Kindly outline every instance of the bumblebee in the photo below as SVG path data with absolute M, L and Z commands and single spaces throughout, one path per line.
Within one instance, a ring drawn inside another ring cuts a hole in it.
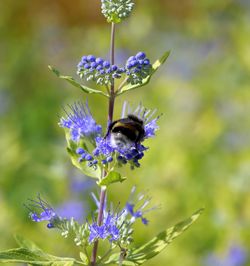
M 108 128 L 108 130 L 105 137 L 110 136 L 110 138 L 111 146 L 121 148 L 130 148 L 133 144 L 137 148 L 138 144 L 143 141 L 145 134 L 145 132 L 143 120 L 132 114 L 128 114 L 127 118 L 123 118 L 115 121 L 110 124 Z

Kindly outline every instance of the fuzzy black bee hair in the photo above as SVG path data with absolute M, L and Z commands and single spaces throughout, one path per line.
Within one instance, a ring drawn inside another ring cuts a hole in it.
M 144 124 L 143 120 L 142 120 L 135 115 L 131 114 L 127 114 L 129 115 L 125 118 L 122 118 L 118 120 L 114 121 L 109 125 L 105 138 L 110 135 L 113 137 L 113 141 L 118 147 L 121 143 L 122 141 L 123 145 L 126 145 L 128 141 L 130 145 L 133 143 L 137 146 L 137 144 L 143 141 L 145 135 Z

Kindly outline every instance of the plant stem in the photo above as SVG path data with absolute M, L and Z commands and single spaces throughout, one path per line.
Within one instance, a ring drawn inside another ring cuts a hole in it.
M 102 223 L 103 217 L 104 206 L 105 204 L 106 188 L 104 185 L 102 188 L 101 186 L 100 197 L 100 204 L 98 214 L 98 216 L 97 223 L 99 227 Z M 94 243 L 94 245 L 91 258 L 91 265 L 94 266 L 96 265 L 97 252 L 98 246 L 98 241 L 97 239 Z M 104 177 L 104 174 L 103 175 Z
M 115 98 L 114 79 L 111 80 L 110 93 L 109 103 L 108 112 L 108 125 L 112 122 L 113 118 L 114 106 Z M 102 224 L 104 208 L 105 203 L 106 191 L 106 187 L 102 185 L 100 193 L 100 203 L 97 222 L 98 226 Z M 110 59 L 112 66 L 114 63 L 114 58 L 115 60 L 114 54 L 114 50 L 115 30 L 115 25 L 113 22 L 111 25 L 111 35 L 110 54 Z M 94 245 L 91 258 L 91 265 L 94 266 L 96 265 L 97 254 L 98 246 L 99 241 L 97 239 L 94 243 Z M 106 174 L 105 170 L 104 169 L 102 173 L 102 179 Z
M 112 122 L 113 118 L 114 107 L 115 97 L 115 92 L 114 77 L 111 81 L 110 92 L 109 105 L 108 120 L 108 124 L 110 124 Z M 110 61 L 113 66 L 115 62 L 115 54 L 114 56 L 115 48 L 115 23 L 112 23 L 111 26 L 111 31 L 110 48 Z

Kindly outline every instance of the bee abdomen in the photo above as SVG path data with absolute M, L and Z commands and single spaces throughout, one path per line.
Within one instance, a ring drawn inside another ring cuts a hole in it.
M 124 126 L 117 126 L 113 128 L 112 133 L 120 133 L 125 136 L 131 141 L 136 141 L 138 137 L 139 133 L 134 127 L 126 125 L 127 126 L 122 125 Z

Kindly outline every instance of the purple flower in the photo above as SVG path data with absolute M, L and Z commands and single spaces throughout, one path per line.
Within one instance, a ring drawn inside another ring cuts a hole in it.
M 89 238 L 89 242 L 92 243 L 96 240 L 99 239 L 109 239 L 110 242 L 119 240 L 120 236 L 120 232 L 118 227 L 117 222 L 119 218 L 119 214 L 114 214 L 109 211 L 108 213 L 104 212 L 104 217 L 103 221 L 101 225 L 98 225 L 97 222 L 93 222 L 92 224 L 89 224 L 89 229 L 90 233 Z
M 97 170 L 98 164 L 106 164 L 114 162 L 120 166 L 123 164 L 129 163 L 132 170 L 133 169 L 140 166 L 139 161 L 144 157 L 144 153 L 148 148 L 141 143 L 146 139 L 154 136 L 159 127 L 157 123 L 159 116 L 156 116 L 156 109 L 152 111 L 143 107 L 141 104 L 133 110 L 126 102 L 123 104 L 122 115 L 122 119 L 126 119 L 130 115 L 136 117 L 141 121 L 143 129 L 141 130 L 140 140 L 135 142 L 128 139 L 128 141 L 122 145 L 118 145 L 114 135 L 110 130 L 105 137 L 101 137 L 101 126 L 97 125 L 91 114 L 87 104 L 83 105 L 82 103 L 69 106 L 73 113 L 67 113 L 67 119 L 61 118 L 59 125 L 69 129 L 71 138 L 73 141 L 78 142 L 81 138 L 88 137 L 91 142 L 95 147 L 92 151 L 88 150 L 88 147 L 79 146 L 74 150 L 78 156 L 78 162 L 80 163 L 87 162 L 87 165 Z M 141 57 L 144 55 L 138 55 Z
M 85 105 L 81 102 L 80 102 L 69 106 L 71 112 L 69 114 L 66 110 L 65 112 L 67 116 L 66 118 L 63 117 L 60 119 L 59 126 L 66 128 L 70 130 L 71 139 L 76 142 L 78 142 L 79 141 L 81 137 L 88 137 L 93 138 L 101 134 L 102 130 L 102 127 L 96 123 L 96 122 L 93 118 L 87 103 L 86 101 Z
M 131 191 L 130 197 L 129 198 L 126 204 L 125 209 L 126 213 L 130 215 L 131 215 L 131 222 L 133 223 L 136 219 L 140 218 L 143 224 L 147 225 L 149 221 L 144 217 L 144 214 L 152 210 L 159 208 L 156 206 L 149 209 L 144 210 L 146 207 L 150 202 L 151 198 L 150 198 L 144 194 L 141 194 L 135 195 L 136 187 L 134 186 Z
M 129 162 L 132 169 L 140 166 L 139 160 L 143 159 L 144 151 L 148 149 L 140 143 L 136 143 L 131 141 L 125 144 L 121 145 L 116 145 L 112 137 L 112 133 L 110 133 L 104 138 L 100 137 L 96 137 L 95 141 L 96 143 L 96 147 L 92 154 L 95 156 L 101 156 L 102 158 L 102 163 L 105 164 L 112 161 L 115 154 L 117 160 L 120 165 Z M 131 109 L 126 102 L 123 104 L 122 115 L 122 119 L 127 117 L 130 113 L 142 120 L 143 125 L 144 129 L 144 134 L 141 139 L 141 141 L 147 138 L 153 137 L 155 135 L 155 131 L 160 127 L 156 124 L 160 116 L 155 117 L 156 110 L 151 111 L 145 108 L 140 104 L 135 110 L 131 110 Z M 103 159 L 104 155 L 105 159 Z
M 55 223 L 59 220 L 60 220 L 60 217 L 56 214 L 54 210 L 47 202 L 42 199 L 40 195 L 38 195 L 37 198 L 38 200 L 29 199 L 29 203 L 28 205 L 24 205 L 30 210 L 30 217 L 32 221 L 37 222 L 47 221 L 49 222 L 47 225 L 48 228 L 52 228 L 55 227 Z M 36 211 L 32 210 L 34 209 L 38 210 Z
M 132 226 L 136 219 L 140 219 L 144 225 L 148 224 L 148 220 L 144 216 L 144 214 L 152 210 L 156 209 L 156 207 L 151 208 L 145 210 L 146 206 L 149 204 L 150 200 L 147 196 L 143 194 L 135 195 L 135 187 L 133 187 L 129 198 L 124 208 L 120 212 L 117 207 L 114 211 L 112 203 L 110 207 L 109 211 L 106 211 L 107 203 L 105 197 L 105 201 L 103 209 L 103 220 L 100 226 L 93 218 L 93 223 L 88 225 L 90 233 L 89 238 L 89 242 L 91 243 L 98 239 L 108 239 L 110 242 L 115 241 L 124 241 L 130 243 L 132 240 L 132 235 L 133 231 Z M 100 206 L 100 201 L 92 192 L 92 196 L 96 204 L 98 212 Z

